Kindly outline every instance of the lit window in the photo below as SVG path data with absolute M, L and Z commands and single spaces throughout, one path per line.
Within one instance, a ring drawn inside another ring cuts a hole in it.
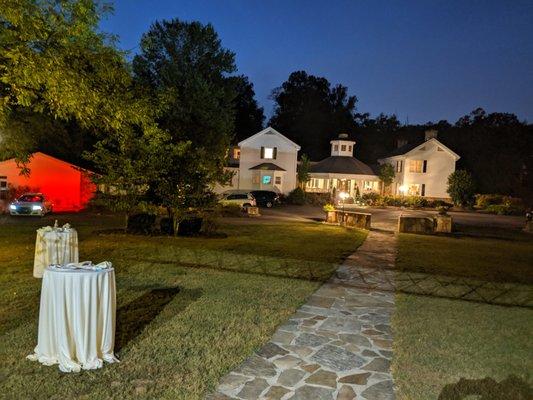
M 421 195 L 420 194 L 420 184 L 410 184 L 408 187 L 408 195 L 415 196 Z
M 409 172 L 414 173 L 420 173 L 422 172 L 423 162 L 422 160 L 410 160 L 409 168 Z
M 275 158 L 276 158 L 276 151 L 275 147 L 263 147 L 263 158 L 265 158 L 271 160 Z
M 363 185 L 364 190 L 373 190 L 374 186 L 372 181 L 365 181 L 364 180 Z
M 254 175 L 252 178 L 252 183 L 255 184 L 259 184 L 260 182 L 260 176 L 258 175 Z
M 275 179 L 275 184 L 280 185 L 281 183 L 281 178 L 280 176 L 276 176 Z
M 241 152 L 239 148 L 234 148 L 233 151 L 233 158 L 237 160 L 240 159 L 240 154 Z
M 403 170 L 403 162 L 401 159 L 400 161 L 396 161 L 396 172 L 401 173 Z
M 346 151 L 346 145 L 341 145 L 341 151 Z

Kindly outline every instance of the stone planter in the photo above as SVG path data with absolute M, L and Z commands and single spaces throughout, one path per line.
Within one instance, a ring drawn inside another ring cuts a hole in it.
M 259 209 L 258 207 L 247 207 L 247 212 L 248 216 L 260 216 Z
M 453 225 L 453 221 L 451 216 L 449 215 L 440 215 L 440 214 L 434 217 L 435 223 L 435 227 L 434 232 L 443 233 L 451 233 L 452 231 Z
M 338 220 L 337 211 L 333 210 L 335 211 L 326 211 L 326 222 L 329 223 L 336 223 L 340 222 Z

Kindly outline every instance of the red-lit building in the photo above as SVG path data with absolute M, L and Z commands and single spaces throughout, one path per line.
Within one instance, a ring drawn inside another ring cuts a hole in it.
M 14 159 L 0 162 L 0 190 L 6 191 L 9 186 L 27 187 L 32 192 L 41 192 L 53 205 L 53 210 L 58 212 L 67 211 L 78 211 L 84 208 L 96 192 L 96 187 L 90 178 L 91 172 L 64 161 L 58 159 L 40 152 L 36 152 L 31 157 L 28 167 L 30 171 L 29 176 L 20 175 L 20 170 Z

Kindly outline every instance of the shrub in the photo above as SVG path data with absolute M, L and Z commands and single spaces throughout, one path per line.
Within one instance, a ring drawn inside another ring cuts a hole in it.
M 432 201 L 428 201 L 427 207 L 437 208 L 437 209 L 441 207 L 450 208 L 454 205 L 443 200 L 430 200 Z
M 475 196 L 476 200 L 476 204 L 475 202 L 476 207 L 483 209 L 487 208 L 489 205 L 493 205 L 502 204 L 504 196 L 503 195 L 495 194 L 478 194 Z
M 201 230 L 202 226 L 203 218 L 199 216 L 195 215 L 190 215 L 181 220 L 178 226 L 178 236 L 195 236 L 199 234 Z
M 218 230 L 220 225 L 218 221 L 219 215 L 218 210 L 214 210 L 209 212 L 205 212 L 202 214 L 203 220 L 202 222 L 201 233 L 207 236 L 216 236 Z
M 319 206 L 323 206 L 328 202 L 330 198 L 330 194 L 328 193 L 305 193 L 305 200 L 307 204 L 309 204 Z
M 225 205 L 221 205 L 217 208 L 221 216 L 228 217 L 239 217 L 243 215 L 243 211 L 241 207 L 239 205 L 235 204 L 227 204 Z
M 410 197 L 406 197 L 406 205 L 413 208 L 419 208 L 426 207 L 428 204 L 428 200 L 423 197 L 417 196 L 408 196 Z
M 153 232 L 154 225 L 156 220 L 156 216 L 152 214 L 142 213 L 137 214 L 129 215 L 127 222 L 127 232 L 129 233 L 149 235 Z
M 454 204 L 461 206 L 472 206 L 474 202 L 475 196 L 475 185 L 472 177 L 470 173 L 464 170 L 457 170 L 451 174 L 448 178 L 448 187 L 447 191 L 451 198 Z
M 378 193 L 374 192 L 367 192 L 369 193 L 364 193 L 361 198 L 364 204 L 371 205 L 376 205 L 376 203 L 380 200 L 381 196 Z
M 173 221 L 172 218 L 167 217 L 163 217 L 160 222 L 160 232 L 165 235 L 173 235 L 174 233 Z
M 324 211 L 327 212 L 335 211 L 335 206 L 333 205 L 334 204 L 328 203 L 324 205 L 323 208 Z
M 290 204 L 297 205 L 301 205 L 305 204 L 305 201 L 306 195 L 302 188 L 298 187 L 291 191 L 287 197 L 287 202 Z

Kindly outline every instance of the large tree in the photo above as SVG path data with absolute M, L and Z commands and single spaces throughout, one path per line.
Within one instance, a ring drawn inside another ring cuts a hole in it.
M 330 83 L 326 78 L 310 75 L 303 71 L 298 71 L 290 74 L 289 78 L 281 86 L 273 90 L 272 98 L 275 102 L 274 114 L 270 121 L 270 125 L 297 143 L 302 147 L 302 153 L 308 154 L 311 159 L 316 161 L 328 156 L 330 148 L 329 141 L 342 133 L 353 134 L 356 128 L 354 120 L 357 98 L 348 94 L 348 89 L 340 84 L 332 87 Z
M 24 160 L 32 150 L 36 149 L 51 133 L 42 129 L 43 124 L 54 127 L 52 132 L 59 133 L 63 129 L 57 121 L 74 122 L 83 130 L 105 132 L 118 131 L 131 122 L 142 123 L 145 113 L 138 113 L 138 107 L 132 105 L 136 100 L 129 96 L 130 74 L 123 54 L 113 46 L 112 38 L 98 31 L 97 27 L 100 16 L 107 11 L 107 7 L 94 0 L 50 0 L 46 1 L 24 0 L 0 0 L 0 139 L 2 143 L 0 157 L 15 156 Z
M 259 106 L 256 100 L 253 85 L 246 76 L 242 76 L 229 77 L 228 82 L 236 95 L 233 101 L 235 113 L 235 121 L 233 142 L 236 143 L 247 138 L 263 129 L 263 125 L 265 118 L 263 108 Z
M 234 91 L 227 81 L 228 74 L 235 71 L 234 54 L 223 47 L 212 25 L 203 25 L 198 22 L 187 22 L 174 19 L 155 22 L 147 33 L 142 36 L 139 54 L 133 59 L 133 69 L 137 87 L 156 101 L 159 109 L 156 122 L 170 135 L 161 151 L 159 173 L 150 184 L 150 192 L 154 201 L 164 206 L 177 219 L 188 208 L 202 206 L 211 198 L 210 188 L 214 183 L 227 180 L 228 176 L 224 171 L 225 160 L 234 129 Z

